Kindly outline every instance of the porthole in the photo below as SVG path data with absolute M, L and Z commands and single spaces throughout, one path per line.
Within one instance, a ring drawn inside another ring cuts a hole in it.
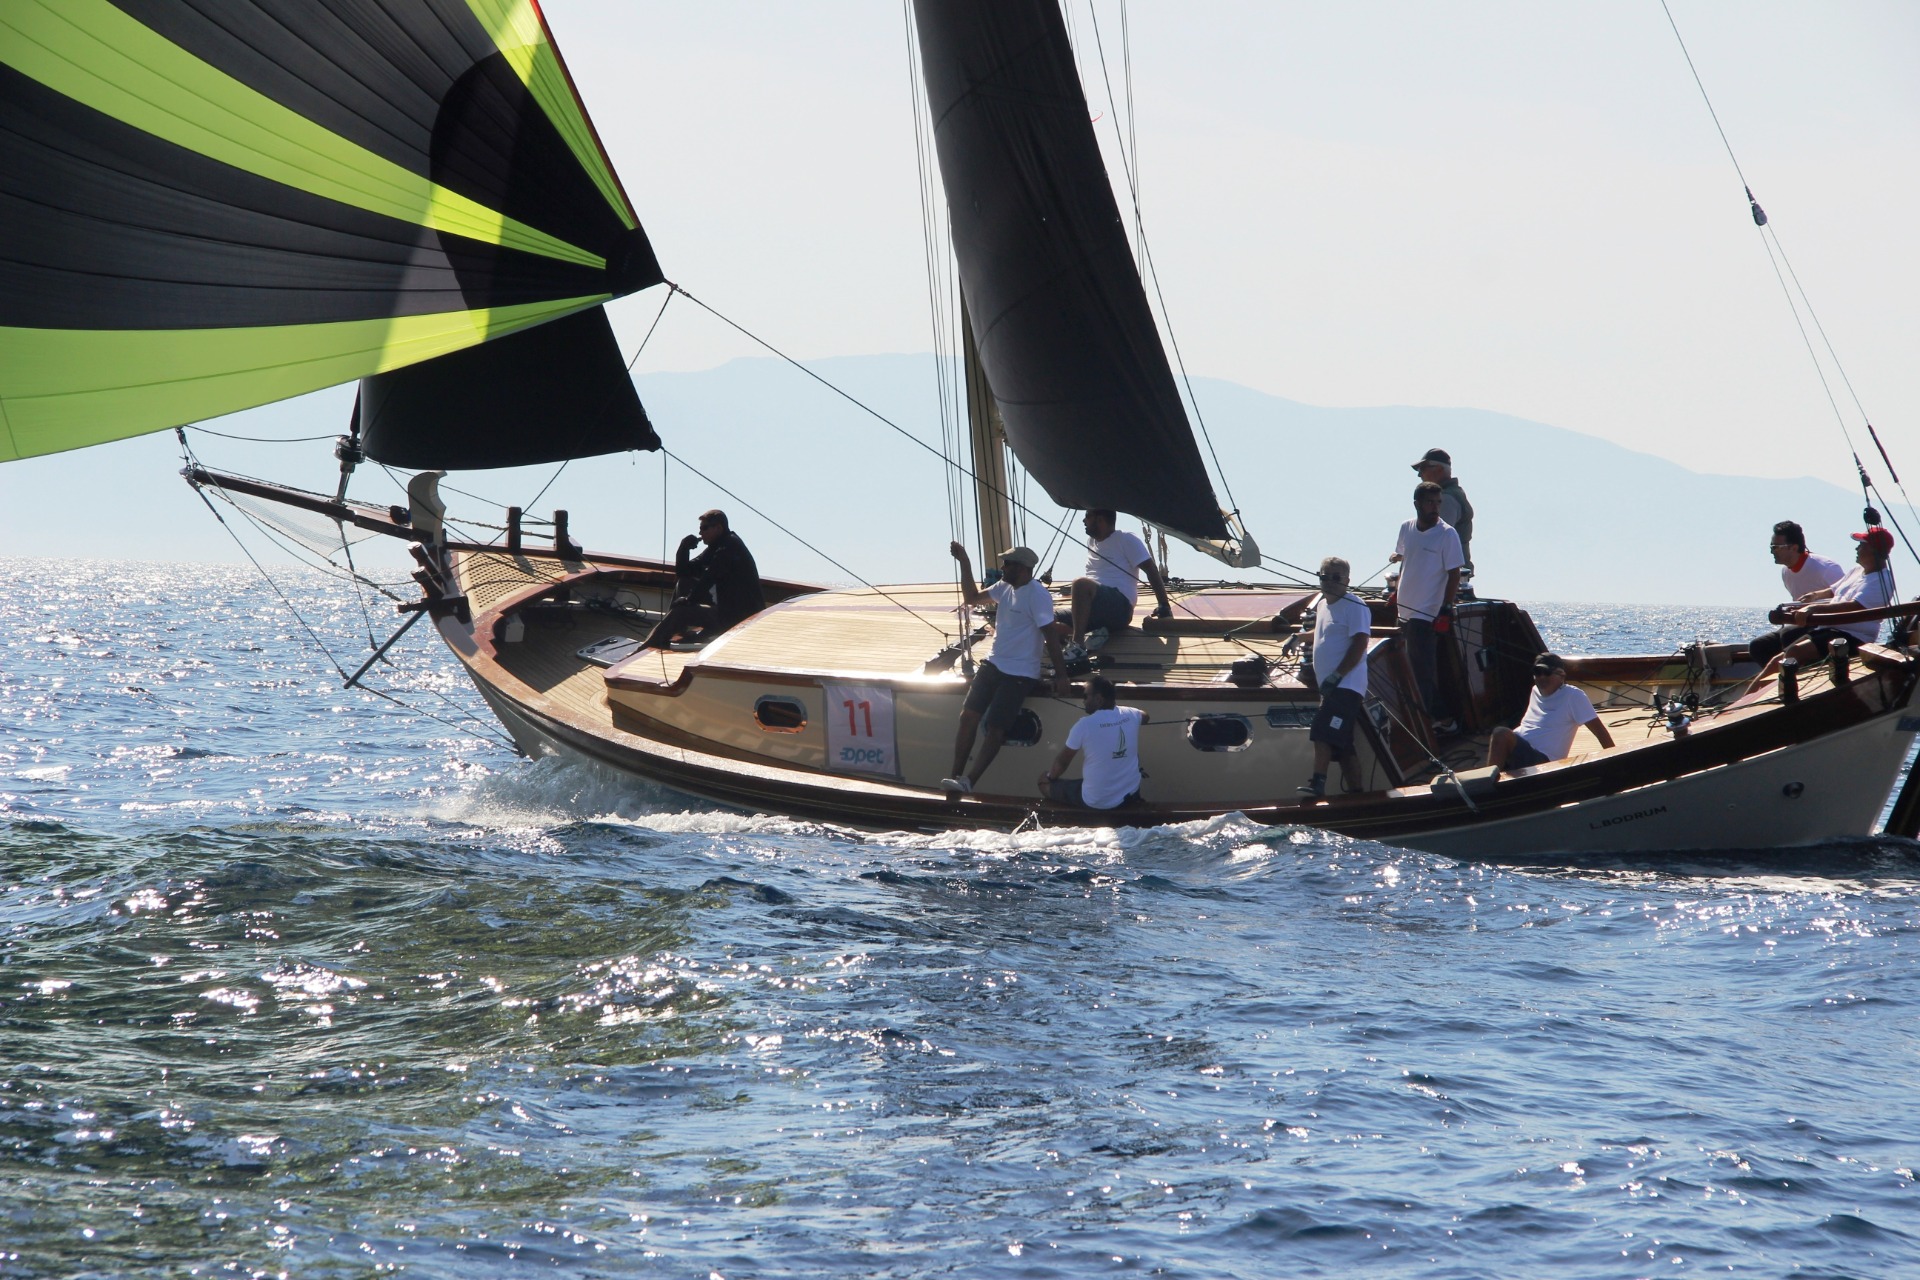
M 799 733 L 807 726 L 807 714 L 805 705 L 795 698 L 773 695 L 764 695 L 755 702 L 754 719 L 764 731 L 780 733 Z
M 1008 729 L 1003 742 L 1008 746 L 1024 747 L 1033 746 L 1040 742 L 1043 732 L 1042 722 L 1034 711 L 1022 708 Z
M 1237 751 L 1246 749 L 1251 743 L 1251 723 L 1247 717 L 1235 714 L 1214 714 L 1194 717 L 1188 721 L 1186 733 L 1188 742 L 1198 751 Z

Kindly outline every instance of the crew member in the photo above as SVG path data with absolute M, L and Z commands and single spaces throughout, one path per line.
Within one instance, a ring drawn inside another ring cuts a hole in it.
M 1116 528 L 1117 514 L 1112 509 L 1089 509 L 1082 523 L 1088 537 L 1088 557 L 1085 574 L 1071 584 L 1071 642 L 1087 650 L 1098 649 L 1113 632 L 1131 624 L 1137 600 L 1139 577 L 1143 572 L 1157 599 L 1156 618 L 1173 616 L 1162 575 L 1141 538 Z M 1068 650 L 1068 658 L 1079 656 Z
M 1463 561 L 1463 579 L 1470 578 L 1474 572 L 1471 556 L 1474 510 L 1463 489 L 1452 473 L 1450 454 L 1445 449 L 1435 448 L 1427 451 L 1421 460 L 1411 465 L 1422 480 L 1439 484 L 1442 491 L 1440 518 L 1455 530 L 1461 542 Z
M 1363 697 L 1367 688 L 1367 655 L 1372 613 L 1364 602 L 1349 594 L 1350 565 L 1343 557 L 1326 557 L 1318 570 L 1319 594 L 1300 599 L 1279 612 L 1277 620 L 1282 625 L 1295 624 L 1311 603 L 1315 614 L 1311 661 L 1322 698 L 1308 737 L 1313 746 L 1313 773 L 1298 792 L 1311 799 L 1325 796 L 1329 765 L 1337 759 L 1341 766 L 1343 790 L 1350 794 L 1364 789 L 1354 742 L 1359 718 L 1364 714 Z
M 1567 757 L 1577 728 L 1585 727 L 1605 749 L 1615 745 L 1605 725 L 1600 721 L 1586 692 L 1567 682 L 1565 659 L 1551 652 L 1538 655 L 1533 664 L 1534 684 L 1527 709 L 1518 729 L 1496 728 L 1489 742 L 1488 764 L 1499 770 L 1532 767 Z
M 968 606 L 996 605 L 993 645 L 989 657 L 979 665 L 965 701 L 956 736 L 952 774 L 940 781 L 945 792 L 969 794 L 996 756 L 1025 699 L 1041 683 L 1041 655 L 1044 647 L 1055 671 L 1054 691 L 1063 697 L 1071 690 L 1064 672 L 1060 633 L 1066 629 L 1055 621 L 1052 594 L 1033 577 L 1039 556 L 1026 546 L 1016 546 L 1001 554 L 1001 579 L 983 590 L 976 585 L 968 553 L 962 544 L 954 540 L 949 550 L 960 566 L 962 595 Z M 981 729 L 980 753 L 969 771 L 967 764 Z
M 1773 526 L 1770 548 L 1774 562 L 1780 566 L 1783 584 L 1790 602 L 1810 602 L 1814 593 L 1831 587 L 1847 574 L 1846 568 L 1833 559 L 1809 553 L 1801 526 L 1796 522 L 1784 519 Z M 1781 625 L 1778 629 L 1756 637 L 1748 644 L 1752 660 L 1764 666 L 1787 646 L 1807 632 L 1808 628 Z M 1769 616 L 1784 620 L 1785 608 Z
M 1893 535 L 1885 527 L 1875 526 L 1850 536 L 1856 541 L 1856 566 L 1831 586 L 1809 592 L 1785 616 L 1788 625 L 1804 629 L 1783 653 L 1801 662 L 1824 656 L 1835 639 L 1845 639 L 1854 646 L 1875 641 L 1881 628 L 1878 620 L 1847 622 L 1848 615 L 1889 606 L 1893 597 L 1892 574 L 1888 562 L 1893 545 Z
M 766 607 L 756 563 L 742 539 L 730 529 L 726 513 L 715 508 L 700 515 L 697 533 L 684 536 L 677 550 L 675 596 L 669 610 L 643 643 L 643 647 L 669 648 L 675 638 L 698 628 L 698 643 L 704 643 Z M 707 546 L 696 556 L 691 552 L 703 542 Z
M 1105 676 L 1095 675 L 1086 682 L 1083 706 L 1086 714 L 1069 731 L 1065 745 L 1039 780 L 1040 797 L 1057 803 L 1103 811 L 1138 802 L 1142 778 L 1139 761 L 1139 728 L 1149 717 L 1139 708 L 1117 706 L 1114 686 Z M 1081 750 L 1088 752 L 1082 778 L 1070 779 L 1063 776 Z
M 1444 493 L 1437 482 L 1421 481 L 1413 491 L 1416 518 L 1403 523 L 1390 561 L 1403 564 L 1397 589 L 1397 612 L 1399 627 L 1422 702 L 1436 734 L 1458 733 L 1458 727 L 1444 701 L 1437 677 L 1437 632 L 1449 631 L 1465 558 L 1458 533 L 1439 516 Z

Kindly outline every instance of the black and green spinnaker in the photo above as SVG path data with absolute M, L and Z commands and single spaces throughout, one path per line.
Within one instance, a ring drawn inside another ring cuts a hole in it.
M 391 0 L 342 6 L 317 0 L 9 0 L 0 10 L 0 336 L 0 460 L 50 453 L 148 432 L 379 374 L 395 412 L 368 435 L 374 456 L 444 467 L 503 465 L 656 445 L 598 304 L 663 281 L 650 244 L 600 145 L 533 0 Z M 463 363 L 461 419 L 427 396 L 405 394 L 410 367 L 570 316 L 590 355 L 567 379 L 542 378 L 554 344 L 502 341 Z M 521 390 L 513 397 L 484 395 L 489 380 Z M 526 421 L 544 406 L 551 421 Z

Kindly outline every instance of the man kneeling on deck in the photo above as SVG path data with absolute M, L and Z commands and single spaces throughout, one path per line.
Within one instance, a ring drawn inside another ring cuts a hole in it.
M 1517 730 L 1500 727 L 1495 730 L 1489 742 L 1488 764 L 1498 771 L 1536 766 L 1567 757 L 1577 728 L 1586 727 L 1605 749 L 1615 745 L 1585 692 L 1567 682 L 1565 659 L 1550 652 L 1537 657 L 1533 665 L 1534 685 L 1526 712 Z
M 1354 740 L 1368 682 L 1367 653 L 1372 617 L 1367 605 L 1348 593 L 1351 566 L 1341 557 L 1326 557 L 1318 572 L 1319 595 L 1302 598 L 1280 612 L 1278 620 L 1292 625 L 1312 602 L 1315 610 L 1314 638 L 1311 659 L 1322 699 L 1309 733 L 1314 752 L 1313 774 L 1298 790 L 1304 797 L 1317 798 L 1325 796 L 1329 766 L 1336 758 L 1341 765 L 1343 790 L 1350 794 L 1363 790 Z
M 1065 695 L 1071 687 L 1064 673 L 1060 634 L 1066 628 L 1055 622 L 1053 600 L 1047 588 L 1032 577 L 1039 557 L 1030 549 L 1020 545 L 1002 553 L 1001 580 L 983 590 L 976 585 L 966 548 L 956 540 L 949 547 L 961 570 L 963 600 L 970 606 L 995 605 L 994 639 L 990 657 L 979 665 L 966 700 L 957 732 L 952 776 L 941 779 L 941 788 L 950 793 L 969 794 L 997 754 L 1026 697 L 1040 685 L 1042 645 L 1050 656 L 1055 674 L 1055 693 Z M 970 772 L 966 766 L 980 728 L 986 729 L 980 753 Z
M 1075 724 L 1049 770 L 1039 777 L 1040 797 L 1057 803 L 1097 810 L 1111 809 L 1139 801 L 1142 776 L 1139 764 L 1138 727 L 1149 719 L 1139 708 L 1117 706 L 1114 685 L 1104 676 L 1094 675 L 1086 683 L 1084 706 L 1086 714 Z M 1067 779 L 1062 776 L 1082 748 L 1088 752 L 1082 779 Z

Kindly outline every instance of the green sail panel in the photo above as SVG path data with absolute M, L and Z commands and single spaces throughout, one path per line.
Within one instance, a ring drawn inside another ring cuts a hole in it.
M 340 5 L 314 0 L 9 0 L 0 7 L 0 352 L 0 457 L 31 456 L 151 431 L 403 367 L 570 314 L 663 280 L 655 257 L 531 0 L 396 0 Z

